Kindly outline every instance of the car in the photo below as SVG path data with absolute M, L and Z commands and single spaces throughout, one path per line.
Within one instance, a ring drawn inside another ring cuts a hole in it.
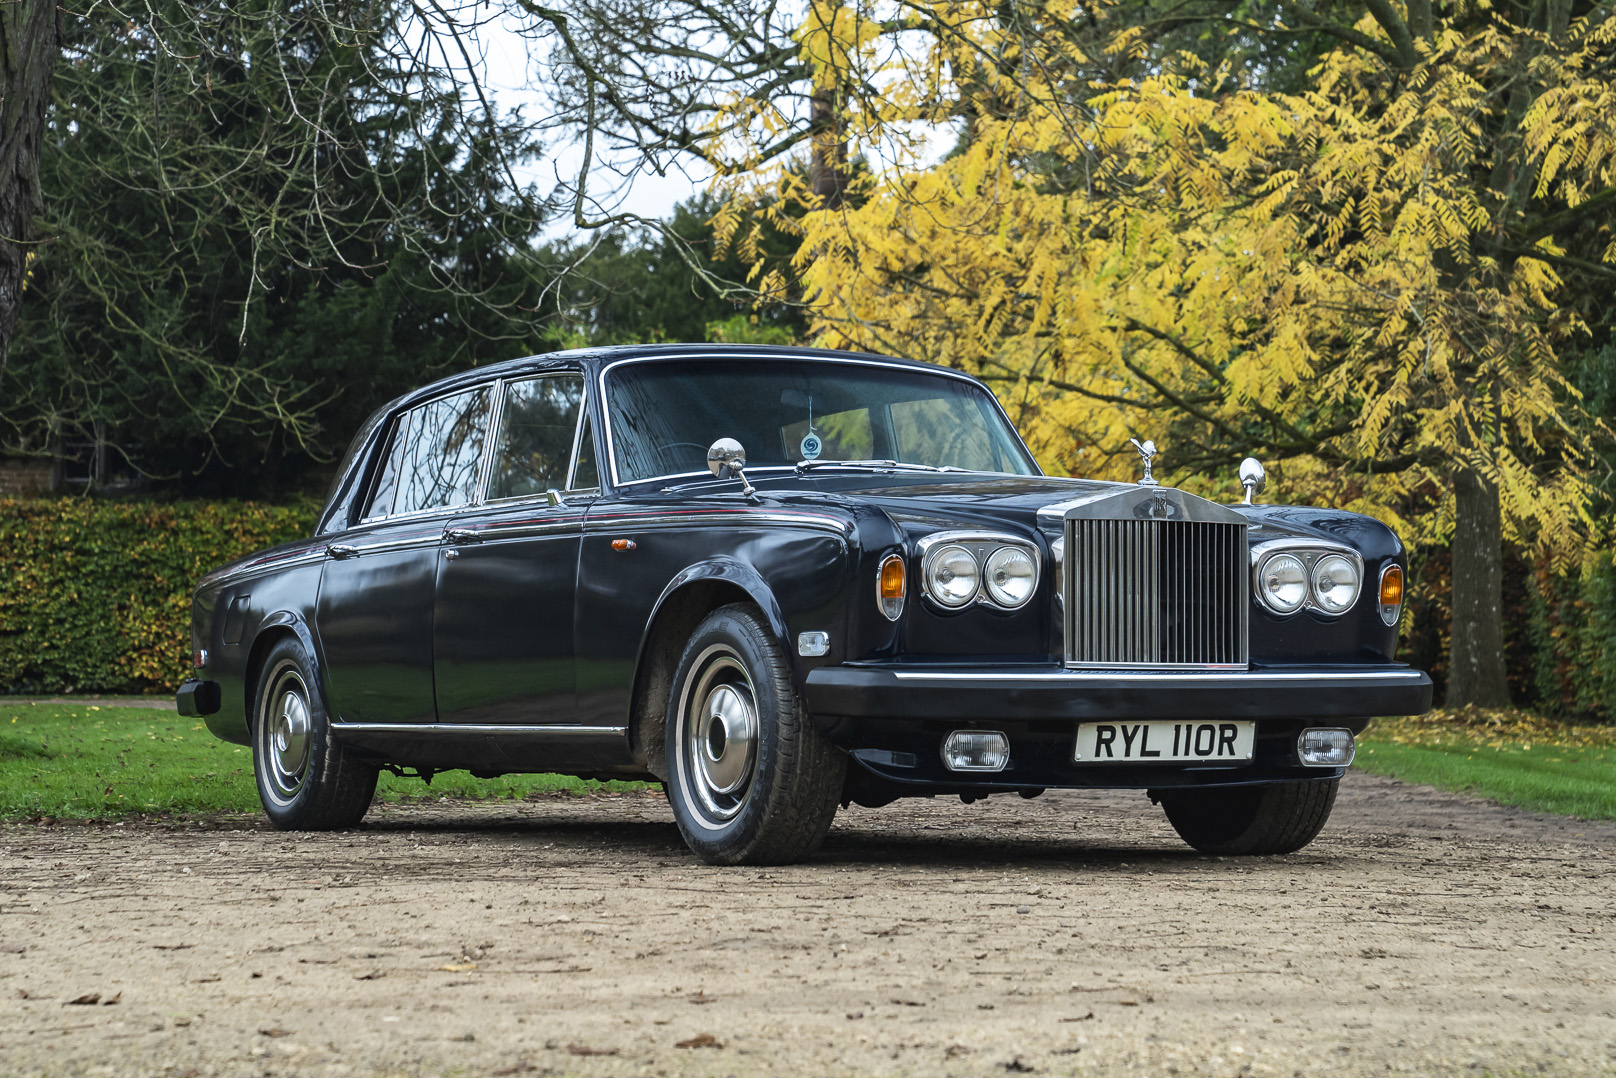
M 399 398 L 375 413 L 354 438 L 311 537 L 250 555 L 203 577 L 192 602 L 193 675 L 177 692 L 178 707 L 225 740 L 250 746 L 262 806 L 279 829 L 346 829 L 365 816 L 380 769 L 424 777 L 459 768 L 481 778 L 529 771 L 662 782 L 683 839 L 710 864 L 797 862 L 818 848 L 840 805 L 882 806 L 906 796 L 1036 796 L 1050 789 L 1144 789 L 1193 848 L 1228 855 L 1294 852 L 1320 833 L 1369 718 L 1428 710 L 1430 677 L 1395 660 L 1406 551 L 1384 523 L 1340 510 L 1260 504 L 1262 465 L 1239 465 L 1245 500 L 1225 505 L 1156 482 L 1152 441 L 1136 441 L 1143 473 L 1137 484 L 1045 476 L 990 390 L 961 371 L 883 356 L 780 347 L 665 345 L 561 352 L 469 369 Z

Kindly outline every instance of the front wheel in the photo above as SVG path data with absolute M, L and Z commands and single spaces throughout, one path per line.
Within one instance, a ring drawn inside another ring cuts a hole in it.
M 1263 855 L 1292 853 L 1309 844 L 1319 834 L 1333 809 L 1340 779 L 1277 782 L 1262 786 L 1162 791 L 1158 798 L 1176 832 L 1189 844 L 1203 853 L 1222 855 Z
M 788 664 L 757 610 L 746 604 L 733 604 L 714 611 L 699 625 L 685 649 L 676 672 L 666 714 L 669 801 L 685 841 L 703 860 L 713 864 L 781 864 L 803 859 L 818 847 L 833 820 L 845 776 L 846 760 L 813 725 L 795 693 Z
M 261 801 L 272 824 L 282 830 L 334 830 L 355 826 L 369 809 L 378 777 L 378 769 L 353 758 L 333 737 L 326 711 L 314 684 L 314 667 L 301 643 L 291 637 L 278 642 L 266 656 L 258 682 L 253 714 L 252 735 L 254 769 Z

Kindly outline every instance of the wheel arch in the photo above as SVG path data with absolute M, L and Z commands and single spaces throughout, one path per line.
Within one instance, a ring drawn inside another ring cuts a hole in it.
M 321 668 L 312 633 L 304 619 L 294 612 L 283 610 L 268 615 L 260 622 L 249 649 L 243 668 L 243 695 L 244 721 L 250 734 L 253 723 L 253 714 L 262 664 L 271 649 L 281 640 L 289 637 L 297 640 L 301 644 L 309 658 L 315 683 L 309 688 L 320 695 L 321 703 L 326 702 Z
M 629 732 L 632 753 L 653 774 L 665 781 L 664 724 L 667 698 L 685 642 L 704 618 L 715 609 L 737 602 L 748 602 L 758 608 L 783 650 L 787 633 L 785 617 L 771 588 L 754 568 L 734 558 L 718 557 L 686 567 L 667 584 L 653 608 L 637 652 L 629 713 Z

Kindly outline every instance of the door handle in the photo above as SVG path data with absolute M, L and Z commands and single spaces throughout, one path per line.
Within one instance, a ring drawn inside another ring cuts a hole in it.
M 444 537 L 446 541 L 454 543 L 471 543 L 480 542 L 482 538 L 478 531 L 470 529 L 449 527 L 445 530 Z
M 356 546 L 345 544 L 330 544 L 325 548 L 328 556 L 340 560 L 354 557 L 359 554 L 359 550 Z

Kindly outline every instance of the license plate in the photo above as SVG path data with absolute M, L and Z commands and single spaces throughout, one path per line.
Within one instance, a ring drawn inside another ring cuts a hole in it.
M 1225 722 L 1143 721 L 1132 722 L 1083 723 L 1079 725 L 1074 760 L 1079 763 L 1177 763 L 1190 762 L 1209 763 L 1250 761 L 1253 757 L 1256 723 L 1249 721 Z

